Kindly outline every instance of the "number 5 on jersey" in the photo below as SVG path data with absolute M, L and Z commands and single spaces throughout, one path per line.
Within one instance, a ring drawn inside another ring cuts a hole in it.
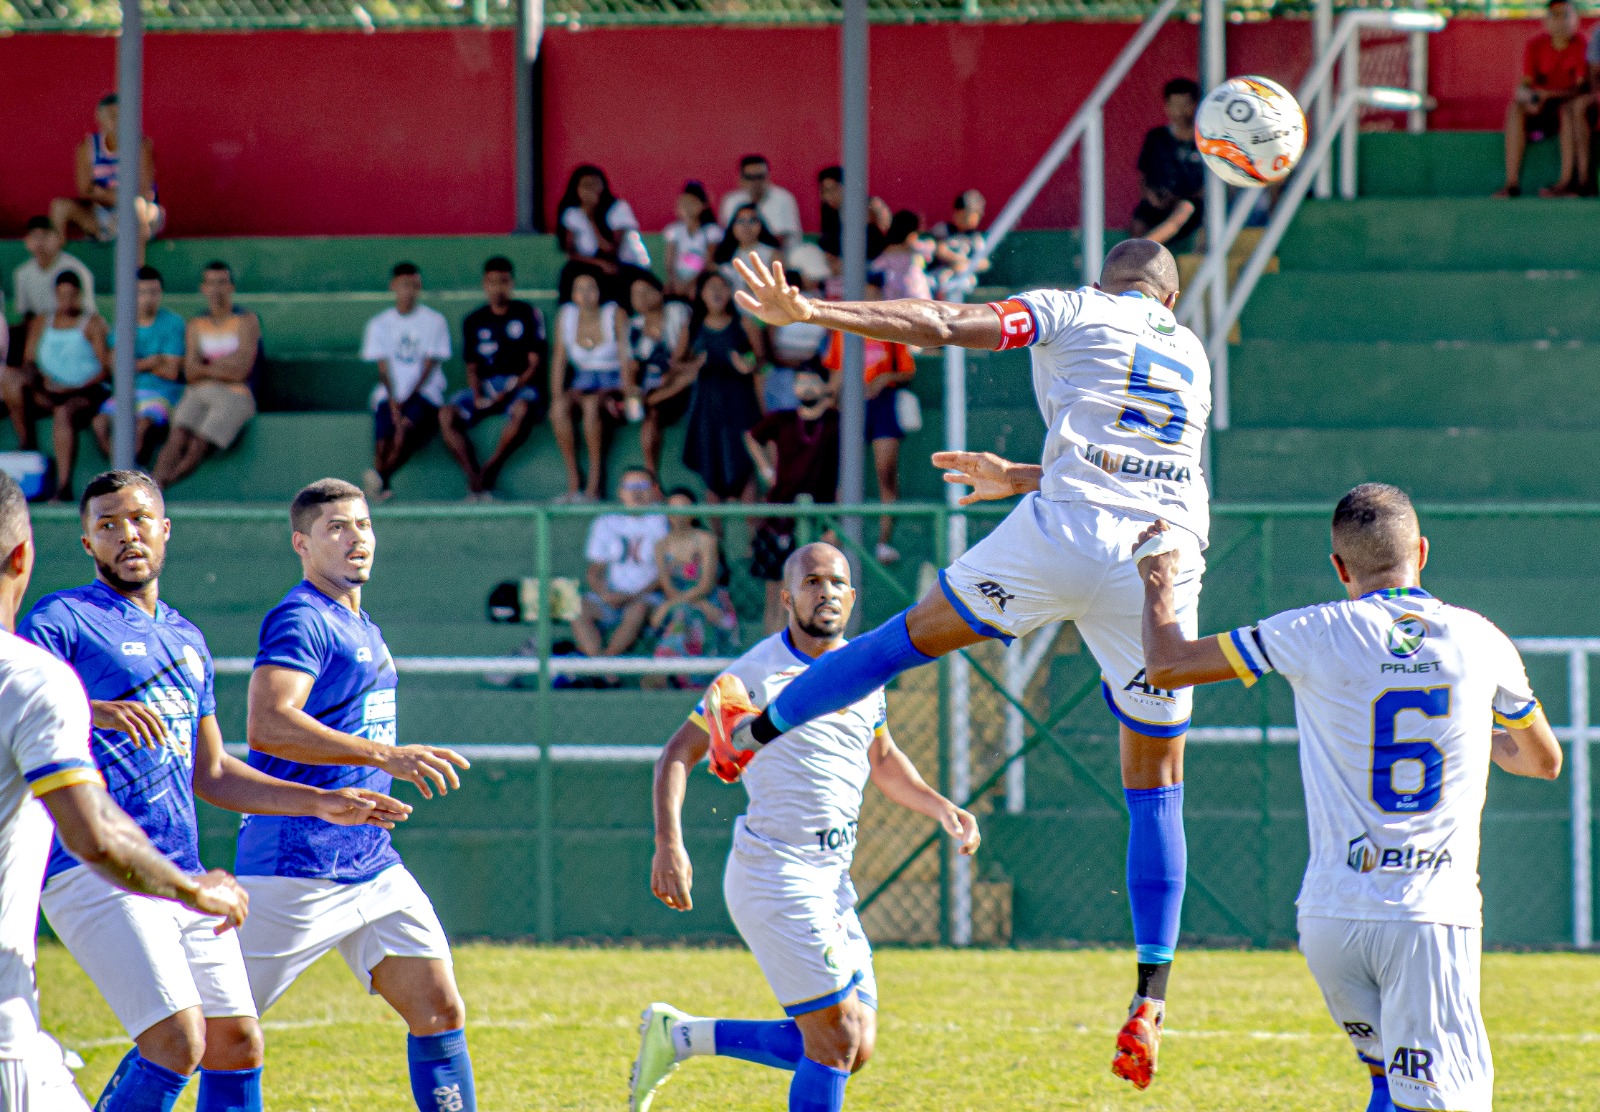
M 1124 408 L 1118 419 L 1118 426 L 1160 443 L 1179 444 L 1187 427 L 1188 410 L 1183 400 L 1182 387 L 1194 383 L 1193 370 L 1168 356 L 1137 344 L 1130 365 L 1126 393 L 1134 403 Z M 1172 375 L 1181 380 L 1181 385 L 1165 385 Z
M 1431 811 L 1439 802 L 1444 774 L 1444 756 L 1437 746 L 1425 739 L 1397 739 L 1397 719 L 1406 711 L 1418 712 L 1429 718 L 1449 717 L 1452 690 L 1447 686 L 1422 689 L 1396 689 L 1385 692 L 1373 703 L 1373 759 L 1371 779 L 1371 795 L 1374 802 L 1386 813 L 1419 814 Z

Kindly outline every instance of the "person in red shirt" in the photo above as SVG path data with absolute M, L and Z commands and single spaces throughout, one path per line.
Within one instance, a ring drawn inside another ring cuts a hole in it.
M 900 444 L 906 434 L 900 423 L 898 397 L 901 388 L 911 382 L 915 369 L 912 351 L 903 344 L 864 339 L 864 372 L 866 407 L 866 437 L 871 443 L 880 501 L 888 504 L 898 501 Z M 891 544 L 895 522 L 893 517 L 885 516 L 880 519 L 879 539 L 875 549 L 875 558 L 882 564 L 894 564 L 901 555 Z M 822 364 L 832 372 L 836 391 L 843 362 L 843 333 L 833 332 Z M 883 278 L 875 271 L 869 273 L 865 288 L 866 301 L 883 300 Z
M 1521 195 L 1520 177 L 1527 143 L 1558 135 L 1562 176 L 1556 184 L 1540 191 L 1543 196 L 1576 196 L 1589 178 L 1589 132 L 1586 115 L 1589 86 L 1585 36 L 1578 30 L 1577 16 L 1569 0 L 1550 0 L 1545 18 L 1546 32 L 1531 39 L 1525 49 L 1522 81 L 1508 106 L 1505 127 L 1506 184 L 1495 196 L 1516 197 Z

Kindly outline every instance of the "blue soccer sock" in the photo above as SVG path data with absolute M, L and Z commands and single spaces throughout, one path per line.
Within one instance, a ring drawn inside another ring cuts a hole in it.
M 262 1112 L 262 1067 L 250 1069 L 225 1071 L 201 1069 L 196 1112 Z
M 419 1112 L 477 1112 L 473 1072 L 464 1029 L 455 1030 L 426 1036 L 407 1035 L 407 1052 L 412 1092 Z
M 146 1059 L 135 1050 L 123 1060 L 96 1106 L 96 1112 L 171 1112 L 189 1079 L 186 1075 L 177 1073 Z
M 795 1070 L 804 1055 L 803 1039 L 795 1020 L 756 1021 L 719 1019 L 714 1021 L 714 1052 L 717 1056 L 732 1057 L 778 1069 Z
M 1124 789 L 1131 822 L 1127 858 L 1127 882 L 1138 962 L 1144 964 L 1171 963 L 1178 940 L 1186 873 L 1187 852 L 1182 817 L 1184 786 L 1180 783 L 1152 789 Z
M 907 624 L 906 611 L 834 651 L 823 654 L 801 674 L 795 677 L 751 727 L 756 741 L 766 743 L 782 733 L 859 701 L 903 672 L 935 660 L 912 645 Z
M 850 1076 L 848 1071 L 823 1065 L 803 1056 L 796 1069 L 789 1093 L 789 1112 L 842 1112 L 846 1086 Z
M 1365 1112 L 1397 1112 L 1391 1100 L 1386 1075 L 1380 1074 L 1371 1074 L 1372 1094 Z

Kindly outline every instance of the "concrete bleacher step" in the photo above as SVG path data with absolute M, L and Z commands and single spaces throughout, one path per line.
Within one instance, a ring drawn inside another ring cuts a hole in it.
M 1504 138 L 1499 131 L 1435 131 L 1418 134 L 1396 131 L 1361 134 L 1358 167 L 1360 195 L 1364 197 L 1489 198 L 1504 182 Z M 1553 183 L 1559 175 L 1559 153 L 1555 140 L 1529 145 L 1521 182 L 1528 197 L 1535 197 L 1539 187 Z
M 1284 271 L 1419 271 L 1595 269 L 1600 261 L 1595 245 L 1600 239 L 1600 204 L 1591 199 L 1544 199 L 1529 197 L 1513 201 L 1482 198 L 1441 200 L 1437 198 L 1363 198 L 1357 202 L 1309 202 L 1300 209 L 1276 254 Z
M 1233 347 L 1230 361 L 1232 422 L 1235 428 L 1379 428 L 1403 422 L 1416 428 L 1600 429 L 1600 342 L 1519 343 L 1457 342 L 1409 343 L 1322 342 L 1257 339 Z
M 1540 341 L 1600 341 L 1600 315 L 1593 310 L 1600 301 L 1600 270 L 1551 269 L 1518 271 L 1340 272 L 1287 272 L 1262 278 L 1240 321 L 1244 338 L 1289 341 L 1491 342 Z

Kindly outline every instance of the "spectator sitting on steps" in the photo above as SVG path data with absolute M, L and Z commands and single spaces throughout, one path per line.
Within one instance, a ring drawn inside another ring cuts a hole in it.
M 418 266 L 409 262 L 395 264 L 389 284 L 396 304 L 370 320 L 366 325 L 361 353 L 364 360 L 376 362 L 380 381 L 372 396 L 375 445 L 373 467 L 366 472 L 363 485 L 369 502 L 391 498 L 390 479 L 436 432 L 446 384 L 441 364 L 451 355 L 448 322 L 441 313 L 419 302 L 423 284 Z
M 1195 141 L 1195 119 L 1201 94 L 1198 84 L 1189 78 L 1174 78 L 1163 87 L 1164 108 L 1168 122 L 1147 132 L 1137 163 L 1141 197 L 1129 225 L 1129 235 L 1171 245 L 1187 239 L 1199 229 L 1203 216 L 1205 180 L 1204 166 Z
M 181 379 L 185 349 L 186 328 L 182 318 L 162 305 L 164 282 L 158 269 L 142 265 L 137 273 L 135 366 L 136 460 L 143 462 L 153 447 L 155 430 L 168 427 L 183 392 Z M 112 457 L 112 431 L 116 407 L 114 398 L 108 398 L 93 419 L 92 426 L 97 441 L 107 458 Z M 117 344 L 114 330 L 107 341 L 113 352 Z
M 764 224 L 782 247 L 787 248 L 798 244 L 802 238 L 798 206 L 794 195 L 785 188 L 772 183 L 769 163 L 763 155 L 747 155 L 741 160 L 740 175 L 741 187 L 723 196 L 719 210 L 720 219 L 724 226 L 731 224 L 738 209 L 751 204 L 757 209 Z
M 1525 48 L 1522 80 L 1507 108 L 1505 127 L 1505 184 L 1495 197 L 1510 198 L 1521 196 L 1521 174 L 1527 143 L 1557 136 L 1560 152 L 1560 180 L 1540 193 L 1545 196 L 1575 196 L 1587 184 L 1590 148 L 1587 108 L 1588 71 L 1585 36 L 1578 30 L 1577 15 L 1569 0 L 1550 0 L 1545 17 L 1545 32 L 1529 40 Z
M 63 250 L 63 239 L 46 216 L 36 216 L 28 220 L 22 241 L 31 258 L 13 271 L 14 311 L 19 314 L 17 337 L 11 348 L 8 361 L 11 366 L 20 367 L 29 323 L 34 316 L 54 314 L 56 304 L 55 280 L 62 271 L 69 269 L 79 276 L 85 310 L 96 312 L 93 275 L 82 261 Z
M 73 503 L 72 481 L 78 436 L 104 399 L 108 360 L 106 344 L 107 327 L 104 319 L 83 307 L 81 283 L 73 270 L 63 270 L 56 279 L 56 306 L 54 314 L 35 317 L 29 327 L 23 367 L 29 373 L 30 391 L 7 389 L 5 398 L 13 413 L 24 413 L 29 436 L 22 446 L 32 447 L 32 414 L 44 412 L 51 414 L 57 485 L 53 501 Z
M 587 590 L 584 594 L 579 614 L 572 622 L 573 637 L 581 651 L 588 657 L 615 657 L 632 649 L 653 609 L 664 600 L 659 590 L 660 571 L 654 549 L 670 530 L 665 514 L 627 514 L 607 513 L 594 518 L 585 546 Z M 640 466 L 624 469 L 617 489 L 622 506 L 633 508 L 650 507 L 660 502 L 656 479 Z
M 68 237 L 69 229 L 76 228 L 90 238 L 108 242 L 115 238 L 118 189 L 118 101 L 115 92 L 101 98 L 95 109 L 96 131 L 83 138 L 76 152 L 76 198 L 57 198 L 51 205 L 51 222 L 64 241 Z M 166 211 L 158 204 L 152 140 L 146 135 L 142 141 L 139 195 L 135 198 L 135 211 L 139 224 L 142 262 L 144 243 L 160 233 L 166 221 Z

